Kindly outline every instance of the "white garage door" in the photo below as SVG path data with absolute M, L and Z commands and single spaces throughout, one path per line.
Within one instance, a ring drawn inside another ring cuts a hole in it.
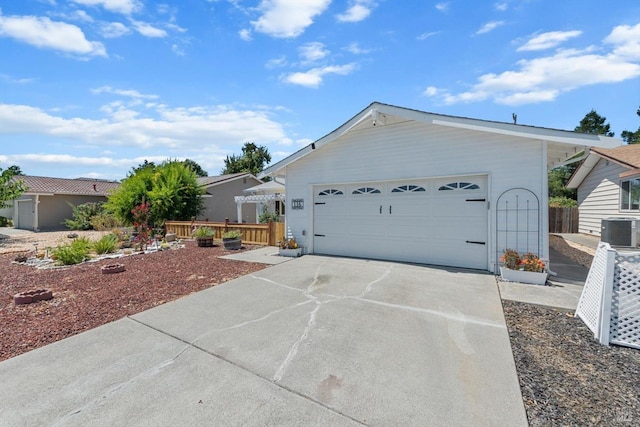
M 487 181 L 486 176 L 467 176 L 453 178 L 375 183 L 341 184 L 328 184 L 314 187 L 314 253 L 403 261 L 480 269 L 487 269 L 488 226 Z

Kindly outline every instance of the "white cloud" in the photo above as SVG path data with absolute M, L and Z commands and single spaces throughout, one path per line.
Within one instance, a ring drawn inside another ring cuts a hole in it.
M 530 38 L 526 43 L 517 49 L 517 51 L 534 51 L 543 50 L 555 47 L 564 42 L 572 38 L 579 37 L 582 33 L 582 31 L 575 30 L 573 31 L 555 31 L 543 33 Z
M 436 4 L 435 7 L 437 10 L 444 13 L 448 12 L 450 6 L 450 2 L 442 2 Z
M 167 36 L 167 32 L 165 30 L 157 28 L 147 23 L 141 21 L 131 20 L 131 23 L 136 31 L 142 35 L 146 37 L 153 38 L 162 38 Z
M 103 23 L 100 27 L 100 32 L 103 37 L 108 38 L 117 38 L 130 33 L 130 29 L 123 24 L 119 22 L 111 22 L 109 23 Z
M 138 99 L 158 99 L 158 96 L 153 94 L 149 95 L 143 94 L 135 90 L 129 89 L 121 89 L 113 88 L 110 86 L 104 86 L 90 90 L 94 94 L 100 94 L 105 93 L 118 95 Z
M 359 55 L 363 54 L 367 54 L 371 52 L 372 51 L 371 49 L 367 49 L 361 48 L 357 42 L 352 42 L 354 43 L 351 43 L 346 47 L 344 49 L 353 54 Z
M 9 83 L 14 84 L 27 84 L 36 81 L 36 79 L 34 78 L 15 78 L 9 75 L 5 74 L 0 74 L 0 79 Z
M 617 83 L 640 76 L 640 52 L 637 32 L 640 28 L 639 24 L 634 27 L 626 26 L 618 26 L 604 39 L 604 43 L 611 46 L 611 52 L 597 51 L 592 47 L 581 50 L 558 50 L 555 54 L 534 59 L 517 61 L 515 70 L 509 70 L 498 74 L 492 73 L 480 76 L 477 83 L 465 92 L 454 94 L 446 90 L 430 87 L 425 91 L 425 95 L 438 97 L 446 104 L 466 103 L 492 99 L 497 103 L 511 105 L 550 101 L 556 99 L 560 94 L 575 90 L 584 86 L 599 84 Z
M 263 14 L 255 21 L 251 22 L 256 31 L 278 38 L 293 38 L 298 36 L 304 32 L 306 28 L 312 24 L 315 17 L 324 12 L 332 0 L 262 0 L 259 8 Z
M 350 7 L 343 13 L 337 16 L 338 22 L 347 22 L 351 23 L 355 22 L 359 22 L 367 18 L 371 13 L 373 8 L 376 4 L 369 0 L 356 0 L 350 2 Z
M 247 41 L 251 41 L 252 39 L 251 31 L 248 29 L 243 29 L 238 32 L 241 39 Z
M 140 10 L 142 8 L 142 4 L 136 0 L 70 0 L 77 4 L 81 4 L 87 6 L 100 6 L 109 11 L 129 15 Z
M 53 21 L 47 17 L 23 16 L 0 16 L 0 36 L 10 37 L 40 48 L 47 48 L 82 57 L 101 56 L 106 58 L 107 54 L 103 43 L 88 41 L 80 28 L 63 22 Z
M 508 3 L 504 2 L 500 3 L 497 3 L 494 5 L 495 9 L 502 12 L 507 10 L 508 8 Z
M 330 52 L 326 49 L 324 44 L 320 42 L 309 42 L 299 47 L 298 50 L 300 56 L 305 64 L 312 63 L 320 60 L 328 56 Z
M 427 32 L 421 34 L 416 38 L 419 40 L 424 40 L 433 36 L 439 34 L 439 32 Z
M 202 148 L 202 140 L 220 145 L 229 144 L 234 146 L 245 141 L 254 141 L 259 144 L 274 143 L 289 145 L 291 141 L 286 135 L 281 124 L 271 119 L 268 111 L 255 111 L 222 105 L 172 108 L 162 104 L 149 104 L 139 106 L 140 110 L 134 110 L 116 102 L 111 104 L 103 109 L 106 114 L 103 118 L 91 119 L 80 117 L 68 118 L 46 112 L 39 108 L 26 105 L 0 104 L 0 121 L 3 125 L 0 134 L 28 134 L 74 140 L 87 145 L 130 148 L 137 147 L 158 149 L 163 152 L 173 148 L 178 153 L 187 150 L 198 150 Z
M 322 84 L 324 76 L 330 74 L 347 75 L 353 72 L 356 68 L 355 64 L 352 63 L 339 66 L 330 66 L 314 68 L 305 72 L 297 72 L 289 74 L 283 77 L 283 80 L 289 83 L 313 88 L 317 88 Z
M 605 43 L 614 45 L 613 55 L 622 59 L 627 59 L 631 61 L 636 61 L 640 60 L 640 23 L 633 26 L 626 25 L 616 26 L 613 30 L 604 40 Z
M 504 21 L 490 21 L 492 22 L 485 23 L 480 29 L 476 31 L 476 35 L 484 34 L 492 31 L 500 26 L 504 25 Z
M 265 65 L 266 67 L 270 69 L 283 67 L 287 65 L 287 61 L 285 56 L 280 56 L 280 57 L 269 60 Z

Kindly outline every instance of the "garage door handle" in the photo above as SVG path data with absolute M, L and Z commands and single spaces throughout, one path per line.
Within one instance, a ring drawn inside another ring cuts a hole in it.
M 483 198 L 484 199 L 466 199 L 467 202 L 484 202 L 487 200 Z
M 486 242 L 476 241 L 471 241 L 467 240 L 466 243 L 473 244 L 486 245 Z
M 392 214 L 392 207 L 390 204 L 389 209 L 389 214 Z
M 327 237 L 323 234 L 314 234 L 315 237 Z
M 379 213 L 382 214 L 382 205 L 380 205 Z
M 325 202 L 315 202 L 315 205 L 324 205 L 327 203 Z

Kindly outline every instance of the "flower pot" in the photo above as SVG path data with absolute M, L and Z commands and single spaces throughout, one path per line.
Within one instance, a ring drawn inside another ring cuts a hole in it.
M 241 239 L 237 238 L 223 238 L 223 245 L 225 249 L 234 250 L 242 249 L 241 248 Z
M 280 256 L 289 257 L 298 257 L 302 255 L 302 248 L 288 249 L 284 249 L 280 248 L 279 250 L 279 254 Z
M 506 281 L 541 285 L 545 285 L 549 273 L 543 272 L 533 272 L 521 270 L 514 270 L 503 267 L 500 266 L 501 278 Z
M 196 237 L 197 246 L 202 247 L 213 247 L 214 245 L 214 238 L 212 237 L 198 237 L 197 239 Z

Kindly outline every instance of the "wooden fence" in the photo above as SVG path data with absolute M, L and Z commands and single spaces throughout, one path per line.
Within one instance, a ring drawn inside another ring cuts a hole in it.
M 554 233 L 578 233 L 579 215 L 578 207 L 559 208 L 555 208 L 549 207 L 549 232 Z
M 276 246 L 278 242 L 285 238 L 285 230 L 284 223 L 277 222 L 273 222 L 262 224 L 253 224 L 222 222 L 194 221 L 165 221 L 165 233 L 175 233 L 178 238 L 191 238 L 192 232 L 195 228 L 204 227 L 210 228 L 214 230 L 214 239 L 221 240 L 225 230 L 240 230 L 242 233 L 242 240 L 244 243 L 261 245 Z

